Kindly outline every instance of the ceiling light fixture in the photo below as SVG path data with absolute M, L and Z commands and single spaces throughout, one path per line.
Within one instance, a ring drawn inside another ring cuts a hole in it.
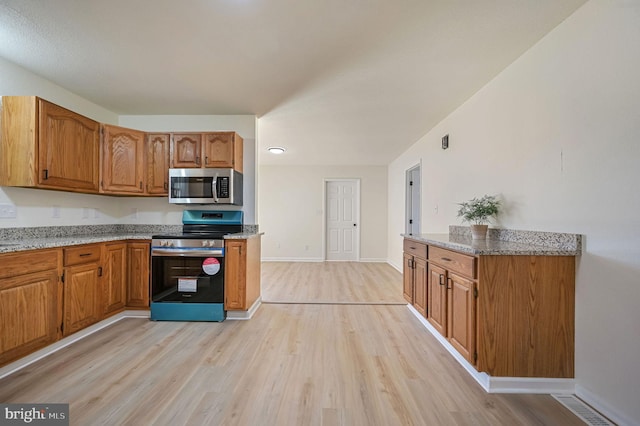
M 285 149 L 281 147 L 270 147 L 266 149 L 273 154 L 281 154 L 285 152 Z

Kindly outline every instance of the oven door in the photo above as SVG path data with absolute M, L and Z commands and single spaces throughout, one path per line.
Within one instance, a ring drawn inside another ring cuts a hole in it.
M 209 254 L 202 250 L 192 251 L 186 255 L 172 254 L 170 249 L 161 251 L 155 251 L 152 255 L 151 285 L 152 289 L 151 293 L 152 303 L 181 303 L 186 304 L 209 303 L 224 304 L 224 256 L 220 250 Z

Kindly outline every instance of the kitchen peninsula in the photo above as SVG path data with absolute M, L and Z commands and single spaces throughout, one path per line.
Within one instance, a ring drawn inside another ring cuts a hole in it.
M 430 331 L 455 355 L 465 361 L 472 373 L 483 373 L 492 378 L 536 378 L 569 379 L 574 377 L 575 258 L 581 253 L 581 235 L 492 229 L 487 240 L 471 240 L 468 228 L 453 226 L 448 234 L 404 235 L 403 292 L 405 298 Z

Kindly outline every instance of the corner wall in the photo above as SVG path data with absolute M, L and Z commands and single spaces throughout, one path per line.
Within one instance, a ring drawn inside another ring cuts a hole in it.
M 404 171 L 422 159 L 422 232 L 447 232 L 449 224 L 459 224 L 456 203 L 485 194 L 501 194 L 506 206 L 497 226 L 508 228 L 576 233 L 585 235 L 584 253 L 577 261 L 576 310 L 576 392 L 619 424 L 640 424 L 640 406 L 637 402 L 640 379 L 637 363 L 640 352 L 640 311 L 637 307 L 640 296 L 640 192 L 636 187 L 640 179 L 640 43 L 640 3 L 627 0 L 602 1 L 592 0 L 578 10 L 392 163 L 389 167 L 389 261 L 395 265 L 401 265 L 404 210 Z M 450 149 L 441 150 L 440 138 L 450 134 Z

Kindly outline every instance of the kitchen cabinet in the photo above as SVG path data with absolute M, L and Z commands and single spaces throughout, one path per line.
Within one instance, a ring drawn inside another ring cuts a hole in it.
M 59 250 L 40 250 L 0 255 L 0 366 L 37 350 L 57 340 L 59 331 L 60 319 L 59 307 L 60 295 L 59 277 L 60 259 Z
M 103 315 L 101 300 L 101 293 L 100 279 L 102 275 L 101 258 L 101 244 L 96 244 L 69 247 L 63 249 L 64 267 L 63 277 L 64 291 L 64 308 L 63 335 L 66 336 L 95 323 L 102 319 Z
M 197 168 L 201 167 L 202 145 L 202 134 L 196 133 L 187 133 L 185 134 L 172 134 L 172 139 L 170 149 L 170 160 L 171 168 Z
M 0 186 L 12 186 L 62 190 L 75 192 L 92 193 L 99 193 L 99 165 L 100 123 L 34 96 L 2 96 L 2 136 L 0 146 Z
M 255 237 L 246 239 L 229 239 L 225 240 L 225 279 L 224 296 L 225 300 L 224 305 L 225 310 L 248 310 L 260 296 L 260 270 L 261 240 L 259 235 Z
M 427 271 L 427 245 L 409 240 L 405 240 L 404 246 L 403 283 L 403 294 L 406 300 L 421 314 L 426 317 L 427 315 L 427 284 L 428 280 Z
M 171 150 L 170 151 L 171 158 L 170 162 L 172 168 L 233 168 L 239 172 L 242 172 L 243 154 L 243 140 L 236 132 L 210 132 L 206 133 L 194 133 L 172 134 Z
M 104 266 L 102 280 L 103 295 L 102 296 L 103 316 L 108 316 L 121 310 L 125 307 L 127 299 L 127 244 L 122 242 L 116 243 L 108 243 L 103 245 L 103 262 Z
M 170 163 L 170 134 L 166 133 L 160 134 L 147 134 L 147 180 L 147 194 L 152 195 L 168 195 L 168 175 Z
M 243 140 L 236 132 L 213 132 L 203 134 L 204 167 L 219 168 L 233 168 L 242 174 L 243 168 Z
M 516 254 L 473 256 L 427 243 L 427 321 L 471 364 L 479 371 L 495 377 L 574 378 L 575 256 Z M 417 248 L 414 240 L 406 237 L 405 243 Z M 405 280 L 414 271 L 404 268 Z
M 149 308 L 149 298 L 150 290 L 149 286 L 150 272 L 150 242 L 128 242 L 127 247 L 128 273 L 127 286 L 127 295 L 126 306 L 134 308 Z
M 111 194 L 145 194 L 145 133 L 139 131 L 111 125 L 102 125 L 102 132 L 101 181 L 101 192 Z
M 438 332 L 442 334 L 462 356 L 471 363 L 475 363 L 475 301 L 474 297 L 475 258 L 437 247 L 430 247 L 428 272 L 429 278 L 428 286 L 429 314 L 428 320 Z

